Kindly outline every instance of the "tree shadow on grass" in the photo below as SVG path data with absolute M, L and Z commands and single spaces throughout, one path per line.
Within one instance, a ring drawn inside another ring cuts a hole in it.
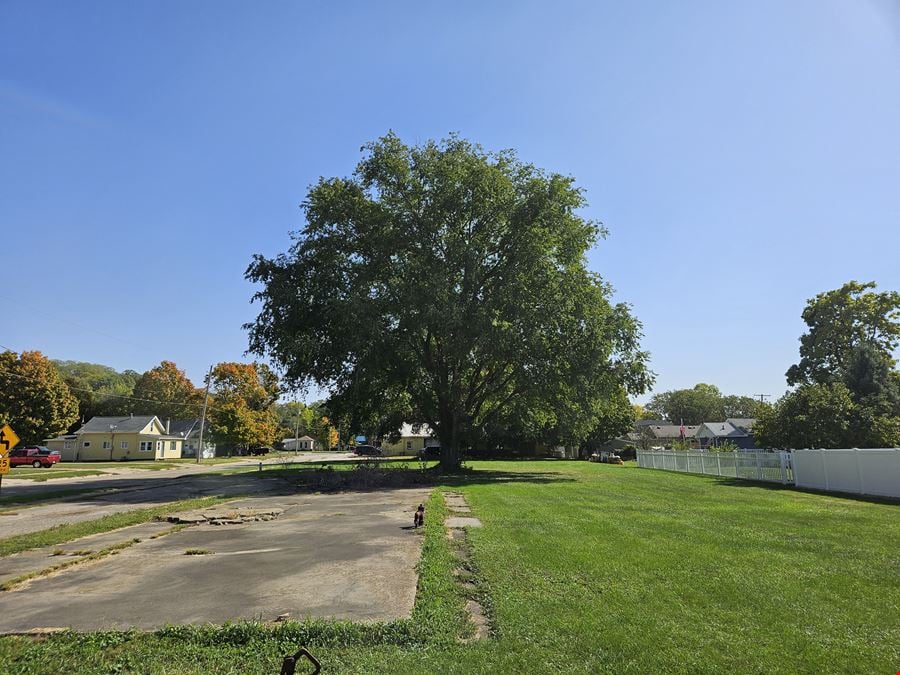
M 877 504 L 900 505 L 900 498 L 833 491 L 818 490 L 809 488 L 797 487 L 791 484 L 786 484 L 748 479 L 727 478 L 719 477 L 716 483 L 725 487 L 756 488 L 774 491 L 780 491 L 796 493 L 802 493 Z
M 129 504 L 139 508 L 199 497 L 220 496 L 239 498 L 248 497 L 273 497 L 315 492 L 372 491 L 408 488 L 431 488 L 443 485 L 453 487 L 491 483 L 522 483 L 543 484 L 571 482 L 575 479 L 553 471 L 513 471 L 485 469 L 470 469 L 455 473 L 441 473 L 431 468 L 423 469 L 415 463 L 390 467 L 380 466 L 375 463 L 362 463 L 345 469 L 323 466 L 296 465 L 292 467 L 230 474 L 205 474 L 174 477 L 163 481 L 140 477 L 112 485 L 100 483 L 95 491 L 56 497 L 48 493 L 38 502 L 0 504 L 0 509 L 22 509 L 52 500 L 56 509 L 65 510 L 67 504 L 86 505 L 100 509 L 105 506 Z
M 335 492 L 350 491 L 372 491 L 409 488 L 425 488 L 442 486 L 455 487 L 483 484 L 523 483 L 544 484 L 574 482 L 573 478 L 555 472 L 525 471 L 521 472 L 485 469 L 465 469 L 458 472 L 446 473 L 431 469 L 396 467 L 386 468 L 375 465 L 362 465 L 350 470 L 337 470 L 331 467 L 324 467 L 313 470 L 284 470 L 268 472 L 293 485 L 298 491 Z

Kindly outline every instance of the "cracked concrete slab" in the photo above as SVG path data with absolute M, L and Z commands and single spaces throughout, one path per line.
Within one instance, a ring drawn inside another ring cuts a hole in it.
M 31 573 L 40 571 L 78 557 L 82 557 L 120 543 L 138 538 L 143 540 L 172 530 L 174 526 L 170 523 L 162 522 L 150 522 L 84 537 L 65 543 L 31 550 L 8 556 L 0 557 L 0 583 Z
M 228 506 L 259 509 L 284 508 L 279 518 L 220 527 L 206 524 L 191 526 L 164 537 L 146 541 L 96 562 L 79 565 L 0 595 L 0 633 L 22 632 L 45 626 L 67 626 L 77 630 L 142 628 L 153 629 L 168 624 L 202 623 L 244 619 L 272 620 L 288 612 L 292 618 L 329 617 L 360 621 L 389 620 L 409 616 L 414 603 L 417 581 L 416 567 L 421 554 L 422 532 L 410 529 L 413 511 L 430 494 L 427 488 L 319 495 L 301 494 L 257 497 L 237 500 Z M 189 548 L 209 551 L 208 555 L 184 555 Z

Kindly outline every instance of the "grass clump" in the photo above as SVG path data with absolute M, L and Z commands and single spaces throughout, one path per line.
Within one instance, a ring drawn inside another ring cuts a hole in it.
M 185 550 L 184 555 L 192 556 L 196 556 L 211 555 L 215 552 L 207 549 L 197 548 L 192 548 Z

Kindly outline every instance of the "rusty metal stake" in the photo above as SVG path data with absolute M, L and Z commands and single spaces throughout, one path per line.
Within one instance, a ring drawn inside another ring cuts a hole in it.
M 321 669 L 321 665 L 315 657 L 305 648 L 301 647 L 294 655 L 284 657 L 281 670 L 279 675 L 295 675 L 295 671 L 297 663 L 301 656 L 305 656 L 311 662 L 315 669 L 309 675 L 317 675 Z

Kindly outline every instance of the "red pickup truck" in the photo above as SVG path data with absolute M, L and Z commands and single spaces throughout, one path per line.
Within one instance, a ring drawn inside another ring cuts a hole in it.
M 14 449 L 9 454 L 10 467 L 25 465 L 30 465 L 36 468 L 44 467 L 49 468 L 60 461 L 61 457 L 59 452 L 48 448 L 44 446 L 25 446 L 25 447 Z

